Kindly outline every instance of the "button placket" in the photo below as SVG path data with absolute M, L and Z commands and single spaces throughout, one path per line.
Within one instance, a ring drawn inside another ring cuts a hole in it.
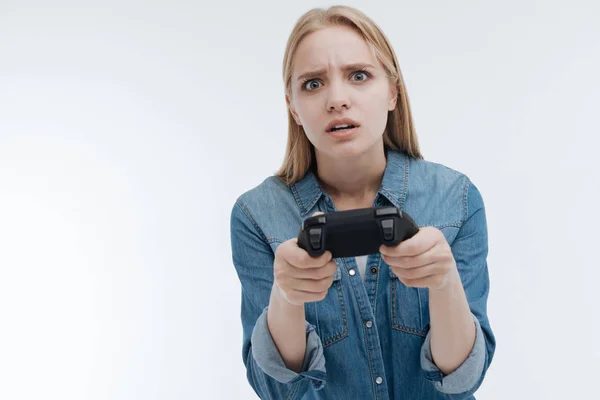
M 373 318 L 368 320 L 363 320 L 363 326 L 366 330 L 366 334 L 374 343 L 378 343 L 376 328 Z M 379 356 L 381 349 L 376 346 L 371 348 L 373 358 L 372 359 L 372 371 L 381 371 L 380 366 L 384 367 L 379 363 L 383 362 Z M 343 263 L 347 268 L 348 277 L 360 276 L 359 272 L 351 259 L 347 260 L 343 258 Z M 374 260 L 367 260 L 366 271 L 371 273 L 375 270 L 374 275 L 378 274 L 380 268 L 375 266 Z M 383 384 L 383 376 L 371 375 L 371 378 L 376 385 L 379 386 Z M 373 309 L 369 310 L 365 309 L 363 314 L 371 316 L 370 312 L 373 312 Z M 369 293 L 364 292 L 367 294 L 367 298 L 372 304 L 373 300 L 369 298 Z M 363 290 L 357 292 L 357 296 L 362 296 Z M 353 287 L 358 282 L 351 282 Z M 369 264 L 374 265 L 370 268 Z M 363 302 L 363 304 L 368 304 L 367 302 Z

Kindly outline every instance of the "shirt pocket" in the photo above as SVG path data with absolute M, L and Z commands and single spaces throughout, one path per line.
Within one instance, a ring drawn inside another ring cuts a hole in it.
M 343 339 L 348 336 L 348 316 L 347 303 L 344 294 L 340 270 L 339 266 L 326 296 L 323 300 L 316 302 L 305 303 L 305 315 L 308 322 L 315 326 L 316 331 L 320 338 L 324 348 L 329 346 Z
M 392 329 L 425 337 L 429 331 L 430 325 L 429 302 L 429 293 L 427 288 L 408 287 L 403 284 L 388 265 L 390 278 L 390 313 Z M 458 223 L 449 223 L 436 226 L 443 234 L 449 244 L 452 244 L 458 232 Z
M 391 327 L 396 330 L 424 337 L 426 336 L 429 329 L 428 293 L 426 288 L 406 287 L 399 279 L 389 267 L 390 283 L 389 291 L 390 295 L 390 315 Z

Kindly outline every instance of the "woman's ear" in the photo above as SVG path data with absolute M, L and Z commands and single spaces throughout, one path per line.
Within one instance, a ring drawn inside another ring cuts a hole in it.
M 390 98 L 388 106 L 388 110 L 392 112 L 395 108 L 397 103 L 398 96 L 398 92 L 397 88 L 395 84 L 391 84 L 390 87 Z
M 298 115 L 295 110 L 291 102 L 289 94 L 286 93 L 285 98 L 286 103 L 294 119 L 299 126 L 303 125 L 300 122 Z

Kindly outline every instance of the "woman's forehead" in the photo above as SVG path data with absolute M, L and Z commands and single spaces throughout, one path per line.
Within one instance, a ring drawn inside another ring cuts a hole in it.
M 334 27 L 320 30 L 307 35 L 301 42 L 296 51 L 294 59 L 294 74 L 297 76 L 311 71 L 337 69 L 343 69 L 349 65 L 364 64 L 369 64 L 373 67 L 377 67 L 377 61 L 370 47 L 364 39 L 357 33 L 348 28 Z

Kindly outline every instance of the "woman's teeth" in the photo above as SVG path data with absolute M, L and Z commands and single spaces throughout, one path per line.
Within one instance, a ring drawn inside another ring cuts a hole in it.
M 354 128 L 354 125 L 350 125 L 347 124 L 343 125 L 339 125 L 334 127 L 329 131 L 335 131 L 345 129 L 349 129 Z

